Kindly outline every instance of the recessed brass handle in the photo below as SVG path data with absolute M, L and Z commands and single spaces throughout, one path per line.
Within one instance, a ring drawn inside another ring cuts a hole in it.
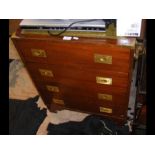
M 43 76 L 53 77 L 53 74 L 51 70 L 41 69 L 39 69 L 40 74 Z
M 53 92 L 59 92 L 59 88 L 56 86 L 46 85 L 47 90 Z
M 31 49 L 32 55 L 36 57 L 47 57 L 46 54 L 46 53 L 44 50 L 40 49 Z
M 112 85 L 112 78 L 101 77 L 97 76 L 96 78 L 96 82 L 99 84 Z
M 106 94 L 98 93 L 98 99 L 103 100 L 113 101 L 112 100 L 112 95 Z
M 112 64 L 112 56 L 107 55 L 95 54 L 94 55 L 94 61 L 97 63 Z
M 59 99 L 53 98 L 53 103 L 57 104 L 64 105 L 64 101 Z
M 111 108 L 100 107 L 99 106 L 100 112 L 107 113 L 112 113 L 112 109 Z

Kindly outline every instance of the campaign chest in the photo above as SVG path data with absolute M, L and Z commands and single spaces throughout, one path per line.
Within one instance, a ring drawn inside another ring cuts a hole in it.
M 62 36 L 52 36 L 36 34 L 22 34 L 19 29 L 12 37 L 13 42 L 25 65 L 34 83 L 46 105 L 51 111 L 63 108 L 85 112 L 92 114 L 97 114 L 113 120 L 120 124 L 125 123 L 127 118 L 127 113 L 130 91 L 133 60 L 134 46 L 132 38 L 119 38 L 115 39 L 93 38 L 87 38 L 81 37 L 69 40 L 64 40 Z

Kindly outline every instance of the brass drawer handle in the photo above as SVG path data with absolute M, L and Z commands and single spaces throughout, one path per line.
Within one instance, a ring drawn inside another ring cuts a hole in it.
M 53 74 L 51 70 L 41 69 L 39 69 L 40 74 L 43 76 L 53 77 Z
M 96 78 L 96 82 L 99 84 L 112 85 L 112 78 L 108 78 L 102 77 L 97 76 Z
M 112 95 L 106 94 L 98 93 L 98 99 L 103 100 L 113 101 L 112 100 Z
M 59 88 L 56 86 L 46 85 L 47 90 L 53 92 L 59 92 Z
M 94 55 L 94 61 L 97 63 L 112 64 L 112 56 L 107 55 L 95 54 Z
M 112 109 L 111 108 L 100 107 L 99 106 L 100 112 L 107 113 L 112 113 Z
M 64 105 L 64 101 L 59 99 L 53 98 L 53 103 L 57 104 Z
M 40 49 L 31 49 L 32 55 L 36 57 L 47 57 L 46 54 L 46 53 L 44 50 Z

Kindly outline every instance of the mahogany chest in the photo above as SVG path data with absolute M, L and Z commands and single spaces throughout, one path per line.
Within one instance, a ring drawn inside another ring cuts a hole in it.
M 95 114 L 103 115 L 105 117 L 113 120 L 120 124 L 126 123 L 127 113 L 130 91 L 133 58 L 134 44 L 132 38 L 119 38 L 115 39 L 93 38 L 86 38 L 82 37 L 65 41 L 62 36 L 53 36 L 34 34 L 22 34 L 19 29 L 12 37 L 13 42 L 23 61 L 34 83 L 46 105 L 51 111 L 64 108 Z

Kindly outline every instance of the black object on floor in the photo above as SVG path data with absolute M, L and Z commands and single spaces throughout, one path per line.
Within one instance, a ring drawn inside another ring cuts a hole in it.
M 26 99 L 28 100 L 20 100 L 10 99 L 9 102 L 9 134 L 12 135 L 32 135 L 36 134 L 39 127 L 47 115 L 46 112 L 47 111 L 46 109 L 40 110 L 37 106 L 37 102 L 39 98 L 39 96 L 35 96 L 37 97 Z
M 127 135 L 129 134 L 129 130 L 128 126 L 119 127 L 113 122 L 107 119 L 105 119 L 102 117 L 101 117 L 94 115 L 88 115 L 83 121 L 79 122 L 72 121 L 56 125 L 50 123 L 48 126 L 47 131 L 48 129 L 48 135 L 118 135 Z

